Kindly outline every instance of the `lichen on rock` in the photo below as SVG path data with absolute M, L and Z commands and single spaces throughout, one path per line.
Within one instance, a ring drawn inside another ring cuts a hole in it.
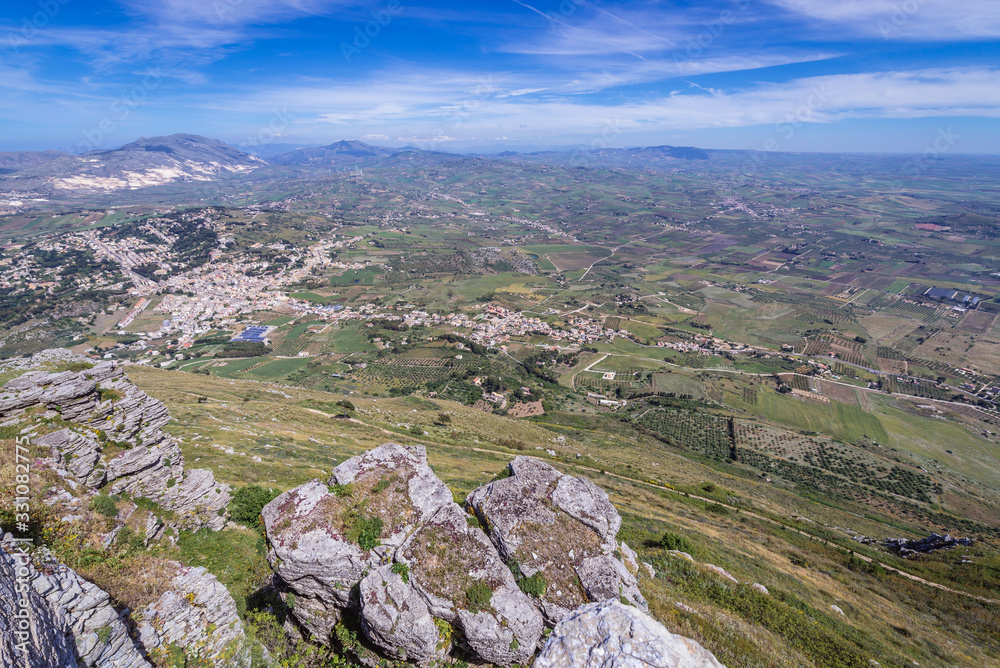
M 615 539 L 622 520 L 605 492 L 588 479 L 565 475 L 549 465 L 531 457 L 519 456 L 509 464 L 508 475 L 473 491 L 466 500 L 467 507 L 474 512 L 500 554 L 511 568 L 528 577 L 540 574 L 546 584 L 545 592 L 534 599 L 550 626 L 582 604 L 618 597 L 646 611 L 647 604 L 638 587 L 634 569 L 627 568 L 635 560 L 623 556 Z

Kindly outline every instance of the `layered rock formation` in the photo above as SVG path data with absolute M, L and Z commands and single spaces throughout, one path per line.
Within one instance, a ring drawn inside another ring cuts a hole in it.
M 647 604 L 638 588 L 636 574 L 638 567 L 634 554 L 623 542 L 620 546 L 615 540 L 622 521 L 605 492 L 588 479 L 571 477 L 536 459 L 522 456 L 513 460 L 506 471 L 508 475 L 474 491 L 467 498 L 466 504 L 476 515 L 503 559 L 511 568 L 526 577 L 542 577 L 535 582 L 544 585 L 544 593 L 535 600 L 550 626 L 584 603 L 609 599 L 622 599 L 646 611 Z
M 423 448 L 386 444 L 337 466 L 327 485 L 316 480 L 277 497 L 262 512 L 270 548 L 268 558 L 283 585 L 291 592 L 292 615 L 317 641 L 329 642 L 332 629 L 347 610 L 357 614 L 367 640 L 382 654 L 424 664 L 447 653 L 454 628 L 464 650 L 483 661 L 504 666 L 525 661 L 532 655 L 542 631 L 542 619 L 482 531 L 471 525 L 445 485 L 430 471 Z M 350 592 L 356 587 L 359 594 L 355 599 Z
M 117 612 L 107 593 L 66 566 L 46 559 L 43 551 L 17 558 L 18 546 L 8 536 L 0 545 L 0 595 L 17 587 L 16 572 L 21 569 L 30 603 L 31 624 L 23 653 L 16 634 L 0 639 L 0 657 L 4 666 L 23 666 L 27 668 L 74 667 L 121 668 L 153 668 L 153 660 L 166 656 L 169 647 L 179 648 L 189 659 L 197 659 L 228 668 L 248 668 L 250 664 L 247 642 L 234 600 L 217 579 L 203 568 L 187 568 L 176 562 L 171 564 L 176 573 L 170 581 L 170 589 L 134 617 L 141 621 L 133 638 L 126 612 Z M 17 595 L 0 596 L 0 628 L 18 629 Z M 45 565 L 36 564 L 42 558 Z
M 533 664 L 533 668 L 684 668 L 725 668 L 714 655 L 692 639 L 670 633 L 658 622 L 638 609 L 615 600 L 609 600 L 582 606 L 566 616 L 559 622 Z
M 230 500 L 229 487 L 216 482 L 212 473 L 206 470 L 185 471 L 183 456 L 176 442 L 162 430 L 170 418 L 165 406 L 140 390 L 128 380 L 116 362 L 105 362 L 77 371 L 52 372 L 39 369 L 31 370 L 7 383 L 0 394 L 0 424 L 19 424 L 29 409 L 43 408 L 43 415 L 68 426 L 35 436 L 33 442 L 50 447 L 55 461 L 80 482 L 92 488 L 150 498 L 177 515 L 182 526 L 207 526 L 220 530 L 225 523 L 224 509 Z M 74 362 L 83 367 L 92 362 L 86 357 L 67 358 L 65 354 L 59 357 L 61 363 Z M 38 365 L 52 358 L 51 350 L 36 355 Z M 31 363 L 19 362 L 21 368 L 30 367 Z
M 251 664 L 242 624 L 234 601 L 224 586 L 203 567 L 189 568 L 177 564 L 178 573 L 171 581 L 171 588 L 141 612 L 138 632 L 140 642 L 149 654 L 166 653 L 168 647 L 174 645 L 185 649 L 189 656 L 209 661 L 213 665 L 229 668 L 246 668 Z
M 55 665 L 67 668 L 77 668 L 78 664 L 74 649 L 74 638 L 65 618 L 57 614 L 48 603 L 31 587 L 20 586 L 16 575 L 19 567 L 24 566 L 24 560 L 14 558 L 0 548 L 0 666 L 39 666 Z M 23 600 L 25 605 L 18 604 Z
M 141 649 L 130 636 L 124 617 L 115 610 L 107 593 L 66 566 L 56 563 L 46 563 L 43 568 L 37 567 L 33 560 L 39 559 L 39 554 L 33 554 L 32 559 L 18 558 L 18 565 L 22 570 L 38 605 L 31 613 L 54 620 L 54 628 L 69 634 L 70 655 L 74 658 L 66 663 L 54 663 L 47 657 L 37 662 L 21 664 L 31 668 L 55 665 L 77 666 L 77 659 L 80 666 L 113 666 L 117 668 L 153 668 Z M 0 547 L 0 562 L 13 559 L 6 550 L 18 555 L 16 545 L 7 538 Z M 49 649 L 42 641 L 36 648 L 43 657 Z M 16 662 L 3 665 L 20 665 Z

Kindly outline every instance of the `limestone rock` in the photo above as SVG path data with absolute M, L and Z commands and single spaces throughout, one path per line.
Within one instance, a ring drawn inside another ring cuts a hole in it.
M 101 448 L 98 442 L 89 436 L 65 429 L 42 435 L 34 439 L 35 444 L 52 448 L 53 459 L 64 466 L 71 475 L 93 489 L 101 487 L 106 481 L 106 468 L 102 465 Z
M 45 602 L 45 606 L 54 613 L 57 629 L 67 629 L 72 633 L 76 655 L 81 665 L 114 668 L 151 668 L 151 664 L 145 659 L 141 650 L 130 637 L 124 620 L 112 606 L 108 594 L 64 565 L 52 563 L 43 571 L 28 565 L 30 586 Z M 63 665 L 42 662 L 37 666 Z M 12 544 L 8 541 L 4 545 L 9 548 Z
M 533 664 L 533 668 L 563 668 L 570 666 L 577 668 L 725 668 L 713 655 L 692 639 L 670 633 L 659 623 L 635 607 L 624 605 L 615 599 L 584 605 L 563 618 L 557 625 Z
M 574 609 L 588 602 L 621 597 L 645 610 L 646 602 L 639 590 L 635 573 L 625 566 L 629 554 L 634 564 L 634 553 L 619 551 L 616 536 L 622 520 L 605 492 L 585 478 L 573 478 L 534 458 L 519 456 L 509 464 L 509 476 L 492 482 L 472 492 L 465 503 L 477 516 L 506 563 L 515 564 L 526 577 L 541 572 L 548 585 L 545 594 L 536 601 L 547 622 L 553 624 Z
M 434 615 L 457 626 L 462 630 L 468 649 L 485 662 L 503 665 L 524 662 L 530 657 L 543 630 L 543 620 L 529 598 L 520 589 L 494 547 L 481 529 L 469 525 L 466 514 L 455 503 L 448 503 L 418 529 L 396 554 L 397 561 L 408 565 L 411 581 L 427 602 Z M 481 610 L 470 610 L 468 595 L 473 585 L 490 587 L 489 607 Z
M 45 668 L 51 665 L 69 668 L 78 667 L 72 632 L 64 618 L 56 614 L 48 603 L 32 587 L 22 594 L 18 594 L 16 575 L 21 559 L 16 559 L 0 548 L 0 666 L 24 666 L 28 668 Z M 28 605 L 20 619 L 18 602 L 24 597 Z
M 342 505 L 337 497 L 329 492 L 327 485 L 319 481 L 312 481 L 278 496 L 261 511 L 270 548 L 267 557 L 272 568 L 284 584 L 295 596 L 295 605 L 292 614 L 319 642 L 327 643 L 333 627 L 350 603 L 350 588 L 362 578 L 362 570 L 376 568 L 382 563 L 380 558 L 364 551 L 355 543 L 347 540 L 341 520 Z
M 392 566 L 384 565 L 360 581 L 361 622 L 365 634 L 372 643 L 381 648 L 393 659 L 406 659 L 422 665 L 435 658 L 440 658 L 445 653 L 437 648 L 440 642 L 438 629 L 424 601 L 416 589 L 391 570 Z
M 542 619 L 482 530 L 469 524 L 466 514 L 454 503 L 450 492 L 428 467 L 424 448 L 386 444 L 337 466 L 328 485 L 316 480 L 279 496 L 262 510 L 269 547 L 268 559 L 284 587 L 295 596 L 292 617 L 320 642 L 328 643 L 332 629 L 345 611 L 359 605 L 363 631 L 373 646 L 390 657 L 427 662 L 447 652 L 434 619 L 444 620 L 460 629 L 467 651 L 485 662 L 502 665 L 529 660 L 542 631 Z M 469 602 L 469 588 L 488 586 L 490 604 L 479 607 Z M 359 584 L 359 600 L 354 602 L 349 592 Z
M 707 563 L 703 565 L 707 569 L 715 573 L 721 577 L 729 581 L 734 584 L 739 584 L 738 580 L 724 569 L 721 567 L 711 564 Z
M 217 484 L 211 472 L 202 470 L 185 471 L 183 456 L 176 442 L 161 429 L 171 419 L 164 405 L 144 393 L 128 380 L 117 362 L 103 362 L 79 371 L 51 372 L 35 368 L 8 382 L 0 393 L 0 424 L 15 424 L 28 408 L 39 406 L 75 426 L 37 437 L 37 442 L 50 447 L 55 461 L 79 481 L 94 489 L 104 489 L 113 494 L 122 492 L 149 498 L 180 515 L 184 526 L 222 528 L 226 519 L 218 513 L 227 506 L 230 498 L 228 485 Z M 47 361 L 92 363 L 88 357 L 44 351 L 29 359 L 6 364 L 22 370 Z M 105 440 L 127 449 L 113 457 L 105 456 Z
M 140 641 L 151 655 L 171 644 L 175 644 L 185 650 L 189 657 L 202 659 L 227 668 L 249 668 L 250 658 L 243 628 L 234 601 L 226 588 L 203 567 L 189 568 L 177 564 L 178 574 L 171 579 L 171 590 L 164 593 L 141 613 L 142 621 L 138 629 Z

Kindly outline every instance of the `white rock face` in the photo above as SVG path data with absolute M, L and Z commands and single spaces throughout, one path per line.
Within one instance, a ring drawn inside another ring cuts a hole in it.
M 295 595 L 291 616 L 321 643 L 328 643 L 333 628 L 346 610 L 358 612 L 366 640 L 383 655 L 426 663 L 443 656 L 452 648 L 440 635 L 435 619 L 452 624 L 466 651 L 483 662 L 502 666 L 529 661 L 543 630 L 542 618 L 527 595 L 523 593 L 487 536 L 478 526 L 472 526 L 444 483 L 429 469 L 424 448 L 387 443 L 337 466 L 328 485 L 316 480 L 278 496 L 261 511 L 269 544 L 268 558 L 282 585 Z M 357 534 L 359 522 L 379 521 L 378 544 L 363 546 Z M 471 587 L 488 587 L 489 603 L 472 610 L 467 594 Z M 350 593 L 357 584 L 360 596 L 356 599 Z
M 613 600 L 584 605 L 563 618 L 557 625 L 533 664 L 534 668 L 725 668 L 713 655 L 694 640 L 670 633 L 658 622 L 638 609 Z
M 0 548 L 0 666 L 23 666 L 27 668 L 40 668 L 51 665 L 55 665 L 67 668 L 78 668 L 72 632 L 64 618 L 56 614 L 47 601 L 30 586 L 26 592 L 18 592 L 16 588 L 16 573 L 21 560 L 15 559 Z M 22 618 L 18 601 L 26 597 L 30 613 L 26 619 Z

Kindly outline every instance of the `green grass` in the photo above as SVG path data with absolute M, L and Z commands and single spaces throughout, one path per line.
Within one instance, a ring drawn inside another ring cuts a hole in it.
M 766 390 L 758 393 L 759 403 L 753 410 L 776 422 L 806 431 L 823 433 L 848 443 L 852 443 L 864 436 L 874 439 L 881 443 L 888 443 L 889 436 L 876 416 L 864 412 L 860 407 L 848 405 L 834 401 L 826 405 L 792 398 L 770 390 Z
M 244 375 L 273 379 L 281 377 L 293 372 L 301 368 L 310 361 L 309 358 L 294 358 L 290 359 L 280 359 L 266 364 L 258 368 L 248 372 Z
M 185 564 L 193 567 L 202 566 L 218 578 L 233 596 L 240 614 L 244 614 L 247 608 L 247 599 L 264 584 L 271 574 L 271 570 L 267 563 L 263 537 L 256 532 L 245 528 L 216 531 L 205 529 L 197 532 L 183 531 L 178 535 L 177 546 Z
M 326 304 L 332 301 L 333 298 L 324 296 L 311 292 L 297 292 L 295 293 L 289 293 L 289 297 L 296 299 L 313 302 L 313 303 Z
M 381 270 L 368 268 L 370 269 L 345 270 L 343 274 L 339 276 L 334 276 L 329 279 L 329 285 L 334 286 L 348 286 L 357 284 L 362 285 L 373 285 L 377 277 L 381 276 Z

